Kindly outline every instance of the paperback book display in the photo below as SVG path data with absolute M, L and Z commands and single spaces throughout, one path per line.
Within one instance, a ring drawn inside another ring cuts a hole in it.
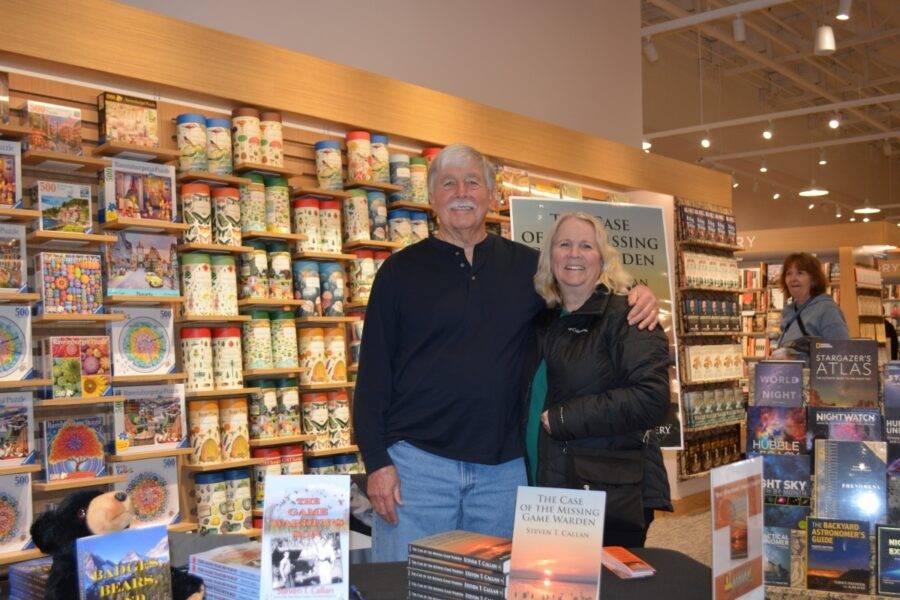
M 261 542 L 252 541 L 247 543 L 221 547 L 189 556 L 189 572 L 204 579 L 207 600 L 259 600 L 261 576 L 260 570 L 261 554 Z
M 468 594 L 489 598 L 528 598 L 527 591 L 522 595 L 514 595 L 510 587 L 508 597 L 506 593 L 509 577 L 512 540 L 471 532 L 457 530 L 433 535 L 410 543 L 408 560 L 409 598 L 430 598 L 450 595 L 455 596 Z M 560 593 L 561 589 L 556 585 L 553 591 Z
M 512 553 L 507 597 L 511 599 L 530 598 L 542 593 L 561 598 L 599 598 L 606 493 L 598 491 L 528 487 L 520 486 L 517 494 Z
M 52 565 L 52 557 L 43 557 L 37 559 L 16 564 L 9 567 L 10 600 L 44 600 L 50 569 Z

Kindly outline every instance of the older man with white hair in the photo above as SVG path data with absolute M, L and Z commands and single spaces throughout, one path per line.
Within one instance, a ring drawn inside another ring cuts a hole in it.
M 517 487 L 526 483 L 520 415 L 522 400 L 522 362 L 532 319 L 545 304 L 532 285 L 539 254 L 529 247 L 486 233 L 485 220 L 494 192 L 493 168 L 485 157 L 469 146 L 457 144 L 446 147 L 434 160 L 428 172 L 429 198 L 440 223 L 438 232 L 390 257 L 377 273 L 367 309 L 354 404 L 354 429 L 368 474 L 368 495 L 377 514 L 373 530 L 373 561 L 405 561 L 408 542 L 439 532 L 461 529 L 511 538 Z M 657 298 L 643 285 L 631 290 L 629 322 L 642 328 L 656 326 Z

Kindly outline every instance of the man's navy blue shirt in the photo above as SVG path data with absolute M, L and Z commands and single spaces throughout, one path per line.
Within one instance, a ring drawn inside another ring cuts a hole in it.
M 401 439 L 435 455 L 467 462 L 496 465 L 522 456 L 520 421 L 522 363 L 532 319 L 545 304 L 532 284 L 539 254 L 526 246 L 490 234 L 474 248 L 472 265 L 467 262 L 463 249 L 430 236 L 388 258 L 376 274 L 367 309 L 354 402 L 354 430 L 368 473 L 392 463 L 386 449 Z

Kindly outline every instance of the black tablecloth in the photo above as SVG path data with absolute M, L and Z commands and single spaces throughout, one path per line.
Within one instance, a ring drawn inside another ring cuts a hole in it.
M 679 552 L 663 549 L 644 548 L 631 550 L 657 570 L 656 575 L 646 579 L 622 580 L 604 567 L 601 579 L 601 599 L 606 600 L 624 599 L 647 600 L 700 600 L 711 598 L 711 575 L 710 568 Z M 406 563 L 396 562 L 391 563 L 355 564 L 350 567 L 350 579 L 367 600 L 405 600 L 407 596 L 406 579 Z

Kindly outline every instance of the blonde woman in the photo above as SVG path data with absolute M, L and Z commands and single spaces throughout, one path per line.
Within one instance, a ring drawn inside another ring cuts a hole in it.
M 582 213 L 563 213 L 545 238 L 534 282 L 547 307 L 535 320 L 535 337 L 526 366 L 526 388 L 524 414 L 528 473 L 531 485 L 602 490 L 607 493 L 604 545 L 643 546 L 654 508 L 671 508 L 668 498 L 668 485 L 658 446 L 647 431 L 663 422 L 669 409 L 668 342 L 662 331 L 640 330 L 627 325 L 627 293 L 634 281 L 623 267 L 619 252 L 609 244 L 604 226 L 595 217 Z

